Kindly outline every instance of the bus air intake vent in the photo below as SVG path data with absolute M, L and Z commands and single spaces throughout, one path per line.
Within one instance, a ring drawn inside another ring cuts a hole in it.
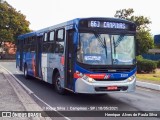
M 121 72 L 130 72 L 132 70 L 129 68 L 115 68 L 117 69 L 109 68 L 89 68 L 89 71 L 95 72 L 106 73 L 112 73 L 116 72 L 114 73 Z
M 96 81 L 122 81 L 127 80 L 123 78 L 119 78 L 117 79 L 93 79 Z

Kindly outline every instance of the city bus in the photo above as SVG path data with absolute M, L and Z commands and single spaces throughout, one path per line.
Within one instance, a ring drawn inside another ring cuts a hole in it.
M 64 94 L 66 90 L 71 91 L 75 93 L 94 94 L 104 94 L 114 92 L 134 92 L 136 84 L 136 68 L 135 45 L 136 25 L 132 22 L 123 19 L 111 18 L 92 17 L 90 18 L 78 18 L 59 24 L 42 29 L 18 36 L 17 41 L 16 66 L 19 70 L 23 71 L 25 78 L 34 77 L 54 85 L 57 92 L 61 94 Z

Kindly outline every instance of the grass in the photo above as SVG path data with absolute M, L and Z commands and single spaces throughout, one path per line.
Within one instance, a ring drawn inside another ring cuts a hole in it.
M 160 84 L 160 69 L 156 69 L 155 73 L 151 73 L 147 74 L 149 73 L 138 74 L 136 75 L 138 80 L 141 81 L 153 83 L 158 84 Z

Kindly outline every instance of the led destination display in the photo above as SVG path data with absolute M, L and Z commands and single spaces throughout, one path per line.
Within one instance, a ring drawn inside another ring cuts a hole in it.
M 128 29 L 128 24 L 124 23 L 116 22 L 110 22 L 104 21 L 106 22 L 102 21 L 88 21 L 88 27 L 92 27 L 93 28 L 97 27 L 98 28 L 104 28 L 117 29 Z

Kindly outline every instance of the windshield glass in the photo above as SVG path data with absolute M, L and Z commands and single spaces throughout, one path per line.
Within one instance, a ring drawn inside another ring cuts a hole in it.
M 134 44 L 134 36 L 116 35 L 105 34 L 87 33 L 80 33 L 80 35 L 77 50 L 77 61 L 85 64 L 96 65 L 113 65 L 111 64 L 120 65 L 128 65 L 133 64 L 133 60 L 135 59 Z
M 112 61 L 111 63 L 111 47 L 109 35 L 105 34 L 101 34 L 100 36 L 96 36 L 95 34 L 91 33 L 80 33 L 80 38 L 77 54 L 77 60 L 80 62 L 87 64 L 96 64 L 101 65 L 99 64 L 106 65 L 111 65 Z
M 112 48 L 112 52 L 113 64 L 124 65 L 132 65 L 135 59 L 135 49 L 134 36 L 130 36 L 118 35 L 113 35 L 111 36 Z

